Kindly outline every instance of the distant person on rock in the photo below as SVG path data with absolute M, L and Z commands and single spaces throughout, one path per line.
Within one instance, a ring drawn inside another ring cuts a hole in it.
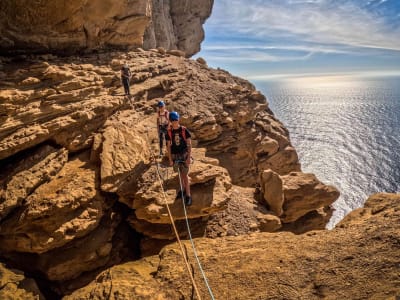
M 163 154 L 163 150 L 164 138 L 166 141 L 167 130 L 168 132 L 169 120 L 169 113 L 167 109 L 166 110 L 164 101 L 159 101 L 157 107 L 158 105 L 157 120 L 157 127 L 159 139 L 159 144 L 160 158 L 162 158 Z
M 126 62 L 122 67 L 121 70 L 121 77 L 122 83 L 124 87 L 125 95 L 130 95 L 130 79 L 132 75 L 129 67 Z
M 192 198 L 191 196 L 189 179 L 188 175 L 189 171 L 189 167 L 191 160 L 191 152 L 192 148 L 191 141 L 191 134 L 187 128 L 179 124 L 179 114 L 174 111 L 169 113 L 169 118 L 171 125 L 168 130 L 168 134 L 166 135 L 168 155 L 170 166 L 174 166 L 174 171 L 178 171 L 182 180 L 183 192 L 181 189 L 177 194 L 176 199 L 180 198 L 184 198 L 185 205 L 189 207 L 192 203 Z

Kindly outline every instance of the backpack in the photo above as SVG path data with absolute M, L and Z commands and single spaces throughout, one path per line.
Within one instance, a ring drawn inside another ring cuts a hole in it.
M 181 134 L 186 144 L 186 127 L 181 125 Z M 169 127 L 168 130 L 168 135 L 170 139 L 171 143 L 172 141 L 172 127 Z

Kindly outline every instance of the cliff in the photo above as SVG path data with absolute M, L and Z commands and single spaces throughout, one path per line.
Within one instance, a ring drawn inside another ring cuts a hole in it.
M 187 208 L 188 222 L 206 272 L 217 299 L 302 298 L 381 298 L 398 295 L 399 220 L 397 195 L 378 194 L 368 200 L 365 208 L 354 212 L 333 231 L 323 230 L 332 212 L 330 205 L 340 196 L 337 189 L 320 182 L 315 175 L 302 173 L 296 151 L 291 145 L 288 131 L 269 108 L 267 99 L 250 83 L 223 70 L 209 68 L 203 59 L 193 60 L 184 58 L 198 52 L 203 35 L 202 24 L 211 12 L 212 1 L 157 0 L 111 1 L 18 1 L 0 1 L 0 50 L 4 55 L 0 61 L 0 298 L 35 299 L 190 299 L 193 292 L 182 263 L 165 205 L 169 204 L 180 237 L 185 240 L 188 236 L 182 201 L 174 199 L 178 188 L 178 175 L 169 168 L 166 161 L 155 157 L 159 150 L 155 116 L 157 102 L 162 99 L 169 110 L 177 110 L 181 115 L 181 123 L 192 131 L 194 161 L 190 173 L 193 205 Z M 130 96 L 123 96 L 119 71 L 126 62 L 133 72 Z M 186 240 L 185 244 L 197 282 L 201 282 Z M 207 297 L 204 286 L 200 285 L 201 296 Z
M 399 260 L 400 254 L 400 212 L 399 207 L 400 195 L 386 194 L 376 194 L 369 198 L 364 207 L 349 214 L 337 227 L 330 231 L 314 231 L 301 235 L 295 235 L 288 233 L 254 233 L 246 236 L 228 237 L 216 239 L 196 239 L 195 243 L 209 284 L 216 299 L 380 299 L 397 299 L 400 294 Z M 174 244 L 163 249 L 159 256 L 118 265 L 98 275 L 97 279 L 84 288 L 77 291 L 64 299 L 89 299 L 93 296 L 107 295 L 111 299 L 117 299 L 118 291 L 123 291 L 124 299 L 190 299 L 193 291 L 189 277 L 185 271 L 179 248 Z M 203 299 L 210 299 L 209 294 L 191 251 L 188 251 L 196 281 Z M 185 243 L 186 249 L 191 249 L 190 243 Z M 135 280 L 132 285 L 130 279 Z
M 170 50 L 175 49 L 184 51 L 188 57 L 200 51 L 200 44 L 204 37 L 202 25 L 211 13 L 213 0 L 192 1 L 180 0 L 143 0 L 123 1 L 101 0 L 77 0 L 63 1 L 43 0 L 39 1 L 17 0 L 5 0 L 0 2 L 0 53 L 11 55 L 18 53 L 49 53 L 69 54 L 83 51 L 88 52 L 110 49 L 132 49 L 138 47 L 150 48 L 161 47 Z
M 314 175 L 301 173 L 296 152 L 290 144 L 288 132 L 268 108 L 267 100 L 248 82 L 221 70 L 209 69 L 202 60 L 196 61 L 183 58 L 179 52 L 166 53 L 163 49 L 149 51 L 139 50 L 125 53 L 114 52 L 65 57 L 50 55 L 1 57 L 0 105 L 2 113 L 0 119 L 0 162 L 2 171 L 0 179 L 0 255 L 8 265 L 32 274 L 41 286 L 60 295 L 68 293 L 88 282 L 98 270 L 124 261 L 154 254 L 174 239 L 164 204 L 169 203 L 181 236 L 187 236 L 181 202 L 174 199 L 178 186 L 176 174 L 161 161 L 156 162 L 152 155 L 159 152 L 155 124 L 155 107 L 159 99 L 164 99 L 168 109 L 181 112 L 182 122 L 193 132 L 194 160 L 190 174 L 194 204 L 187 210 L 194 237 L 215 237 L 243 235 L 255 232 L 271 232 L 296 228 L 295 233 L 314 229 L 323 229 L 330 215 L 329 205 L 340 195 L 337 190 L 318 181 Z M 119 75 L 120 66 L 127 61 L 133 72 L 130 98 L 123 96 Z M 157 178 L 157 166 L 161 172 L 166 199 Z

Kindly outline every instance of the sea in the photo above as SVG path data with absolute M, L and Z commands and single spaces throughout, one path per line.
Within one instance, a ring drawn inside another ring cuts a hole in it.
M 335 210 L 327 228 L 331 229 L 347 214 L 353 210 L 362 206 L 370 195 L 379 192 L 400 193 L 400 76 L 374 76 L 333 75 L 329 76 L 301 76 L 250 80 L 267 98 L 269 106 L 276 116 L 289 130 L 291 142 L 297 151 L 303 172 L 316 174 L 317 178 L 324 183 L 335 186 L 342 194 L 333 205 Z

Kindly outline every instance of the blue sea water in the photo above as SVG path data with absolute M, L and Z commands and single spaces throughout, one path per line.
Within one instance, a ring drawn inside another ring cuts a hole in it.
M 303 172 L 316 174 L 323 183 L 333 185 L 340 190 L 341 196 L 334 204 L 335 211 L 327 228 L 331 228 L 351 211 L 363 205 L 369 195 L 379 192 L 400 192 L 400 77 L 366 77 L 332 76 L 330 77 L 311 77 L 253 81 L 257 88 L 266 95 L 271 109 L 278 118 L 289 129 L 291 141 L 298 153 Z

